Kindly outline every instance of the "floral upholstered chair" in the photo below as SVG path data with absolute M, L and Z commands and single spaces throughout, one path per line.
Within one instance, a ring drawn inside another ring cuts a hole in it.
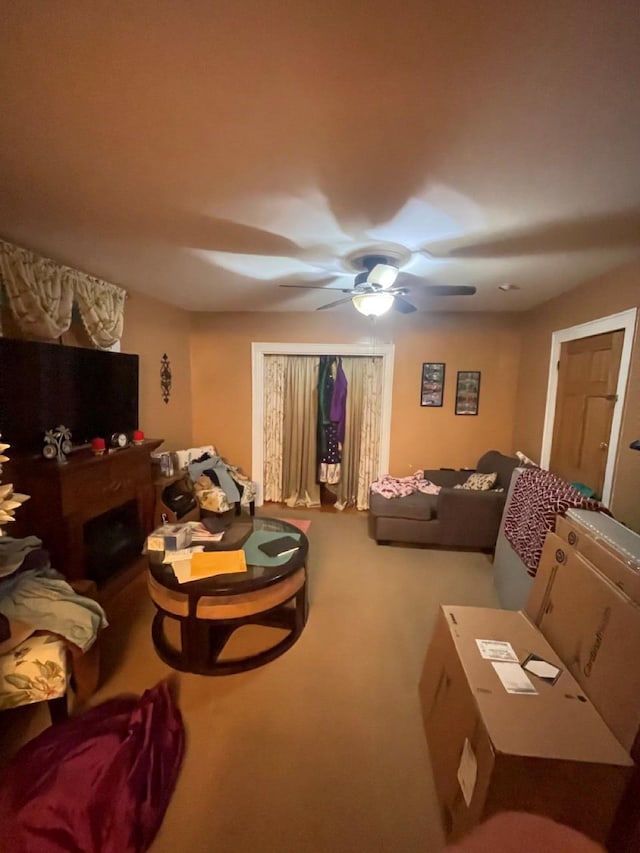
M 0 710 L 43 701 L 48 701 L 52 722 L 64 718 L 67 713 L 67 692 L 71 676 L 70 656 L 63 639 L 48 633 L 32 634 L 0 655 Z
M 93 634 L 84 625 L 84 632 L 68 625 L 71 619 L 67 591 L 73 599 L 71 614 L 83 609 L 82 601 L 90 604 L 95 612 L 95 624 L 106 628 L 104 612 L 95 601 L 97 589 L 94 581 L 82 580 L 68 583 L 56 572 L 51 573 L 48 554 L 42 548 L 42 542 L 35 536 L 15 539 L 4 534 L 3 526 L 14 521 L 15 511 L 29 496 L 14 492 L 12 483 L 2 484 L 0 479 L 0 600 L 3 606 L 0 610 L 0 710 L 43 701 L 48 701 L 52 722 L 67 716 L 67 690 L 70 684 L 74 686 L 76 702 L 79 706 L 96 688 L 99 675 L 99 654 L 96 640 L 98 627 Z M 0 441 L 0 477 L 8 458 L 5 454 L 10 445 Z M 29 561 L 29 571 L 19 574 Z M 65 619 L 60 609 L 66 605 Z M 59 630 L 64 633 L 64 637 L 52 632 Z M 79 641 L 77 645 L 65 637 Z
M 176 467 L 189 475 L 193 483 L 194 495 L 201 510 L 219 514 L 235 508 L 236 514 L 240 514 L 243 506 L 253 515 L 255 511 L 256 484 L 236 466 L 231 465 L 220 457 L 212 444 L 180 451 L 174 453 Z M 225 490 L 225 482 L 230 485 L 236 497 L 230 497 L 228 486 Z
M 0 710 L 47 701 L 52 722 L 67 718 L 69 689 L 73 691 L 74 707 L 79 708 L 94 693 L 99 681 L 99 644 L 97 640 L 84 651 L 64 638 L 49 631 L 38 631 L 26 623 L 8 619 L 0 612 Z M 87 597 L 95 598 L 95 584 L 90 580 L 70 582 L 73 590 Z M 55 600 L 50 603 L 55 609 Z

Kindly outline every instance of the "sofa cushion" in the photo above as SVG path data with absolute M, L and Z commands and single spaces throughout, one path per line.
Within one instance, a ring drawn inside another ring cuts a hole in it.
M 439 496 L 417 492 L 400 498 L 387 499 L 376 493 L 370 493 L 370 512 L 376 516 L 380 516 L 428 521 L 437 517 L 437 508 Z
M 495 488 L 508 489 L 514 469 L 521 464 L 516 456 L 507 456 L 495 450 L 491 450 L 483 455 L 478 461 L 476 469 L 479 473 L 489 473 L 496 472 L 497 476 L 495 484 Z

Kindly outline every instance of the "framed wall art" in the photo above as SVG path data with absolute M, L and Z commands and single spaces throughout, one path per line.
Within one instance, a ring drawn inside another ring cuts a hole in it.
M 422 367 L 421 390 L 421 406 L 426 407 L 442 407 L 443 403 L 444 382 L 445 376 L 445 363 L 423 363 Z
M 457 378 L 455 404 L 455 415 L 478 415 L 480 382 L 481 376 L 480 371 L 458 371 Z

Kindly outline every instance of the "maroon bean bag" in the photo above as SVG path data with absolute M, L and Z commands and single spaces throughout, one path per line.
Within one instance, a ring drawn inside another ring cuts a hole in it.
M 71 853 L 136 853 L 147 850 L 157 833 L 175 786 L 184 753 L 185 735 L 181 715 L 172 698 L 166 682 L 161 682 L 138 698 L 116 698 L 105 702 L 80 715 L 48 728 L 22 748 L 0 774 L 0 846 L 5 853 Z

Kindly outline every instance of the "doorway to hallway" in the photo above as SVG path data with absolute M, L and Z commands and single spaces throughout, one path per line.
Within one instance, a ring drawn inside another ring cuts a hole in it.
M 552 467 L 552 450 L 556 433 L 555 427 L 562 348 L 564 344 L 620 331 L 623 336 L 620 351 L 619 367 L 614 395 L 615 399 L 593 402 L 594 424 L 597 420 L 595 412 L 606 422 L 610 413 L 609 439 L 601 438 L 597 441 L 600 465 L 604 464 L 604 474 L 602 479 L 601 498 L 604 505 L 609 506 L 611 501 L 620 432 L 635 333 L 637 309 L 633 308 L 622 312 L 552 333 L 544 426 L 541 453 L 541 465 L 545 468 Z M 583 418 L 575 414 L 578 404 L 574 402 L 573 420 L 569 416 L 568 421 L 574 428 L 567 427 L 556 448 L 562 447 L 562 442 L 575 445 L 580 443 L 577 439 L 582 434 Z M 586 358 L 575 360 L 573 369 L 578 373 L 585 369 L 588 361 L 595 360 L 595 364 L 591 366 L 591 377 L 596 376 L 605 369 L 603 365 L 610 356 L 593 354 Z M 586 430 L 589 445 L 592 441 L 588 432 L 596 427 L 588 426 Z M 609 446 L 601 448 L 599 443 L 604 443 Z M 585 454 L 596 456 L 595 451 Z M 584 406 L 588 396 L 584 394 Z M 559 464 L 556 456 L 553 464 Z M 569 470 L 569 478 L 574 481 Z M 577 482 L 585 482 L 579 478 Z M 617 344 L 613 343 L 614 351 Z

